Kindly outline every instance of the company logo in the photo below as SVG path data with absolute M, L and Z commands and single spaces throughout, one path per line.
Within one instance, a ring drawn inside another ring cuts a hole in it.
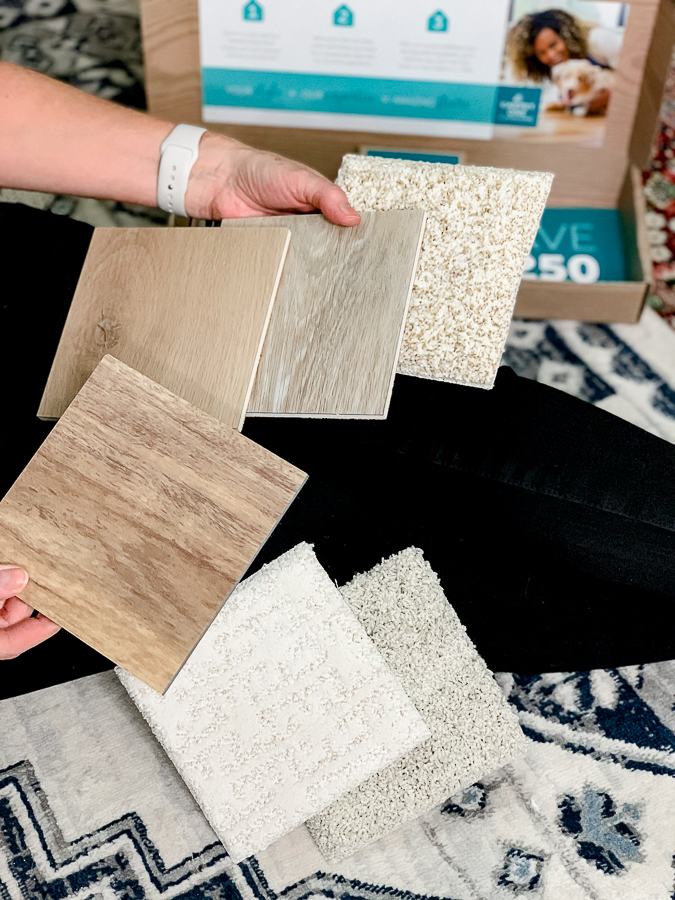
M 541 90 L 537 88 L 517 88 L 500 86 L 498 90 L 494 118 L 495 124 L 505 124 L 525 126 L 534 126 L 537 122 L 538 110 Z

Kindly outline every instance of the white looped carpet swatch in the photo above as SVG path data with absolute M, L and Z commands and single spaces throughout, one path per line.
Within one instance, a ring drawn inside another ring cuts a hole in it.
M 300 544 L 241 583 L 228 600 L 167 692 L 162 696 L 120 668 L 118 676 L 172 760 L 235 863 L 264 848 L 428 738 L 429 729 L 308 545 Z
M 427 221 L 399 362 L 398 372 L 438 380 L 487 388 L 492 387 L 502 355 L 524 265 L 534 241 L 553 178 L 551 174 L 392 159 L 351 154 L 344 157 L 336 180 L 357 210 L 425 209 Z
M 525 752 L 526 743 L 517 719 L 444 594 L 437 577 L 419 550 L 411 547 L 356 578 L 340 591 L 394 672 L 431 730 L 430 739 L 340 799 L 306 823 L 324 858 L 334 863 L 419 815 Z

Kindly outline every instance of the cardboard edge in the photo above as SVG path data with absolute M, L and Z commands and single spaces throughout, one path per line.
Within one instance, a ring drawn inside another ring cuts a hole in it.
M 513 318 L 526 319 L 553 320 L 557 319 L 596 322 L 633 324 L 638 321 L 650 286 L 644 281 L 609 282 L 598 282 L 594 285 L 579 285 L 569 282 L 555 282 L 523 281 L 520 286 Z

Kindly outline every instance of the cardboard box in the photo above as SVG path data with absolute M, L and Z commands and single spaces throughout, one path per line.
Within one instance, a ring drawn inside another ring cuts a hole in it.
M 514 313 L 514 317 L 537 319 L 565 319 L 594 322 L 616 322 L 633 323 L 638 321 L 647 296 L 652 275 L 652 265 L 645 221 L 645 205 L 641 172 L 635 165 L 631 165 L 626 174 L 618 202 L 627 275 L 626 281 L 599 281 L 593 284 L 576 284 L 570 281 L 553 282 L 523 280 L 520 286 Z
M 149 112 L 170 121 L 204 125 L 213 131 L 221 131 L 248 144 L 300 160 L 335 179 L 343 154 L 357 152 L 362 145 L 442 153 L 460 151 L 466 164 L 555 172 L 550 202 L 551 206 L 620 208 L 625 224 L 626 251 L 631 279 L 622 283 L 602 282 L 592 285 L 535 282 L 524 283 L 518 298 L 517 316 L 635 322 L 643 305 L 652 268 L 640 220 L 639 171 L 647 166 L 675 36 L 675 7 L 671 0 L 632 0 L 616 80 L 606 118 L 603 146 L 588 147 L 565 141 L 545 143 L 496 140 L 489 141 L 287 128 L 202 123 L 197 0 L 140 0 Z

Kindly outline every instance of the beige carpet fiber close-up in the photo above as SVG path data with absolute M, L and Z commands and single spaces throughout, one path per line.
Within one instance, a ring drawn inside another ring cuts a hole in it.
M 421 208 L 427 212 L 427 221 L 399 363 L 399 373 L 488 388 L 493 385 L 506 340 L 523 268 L 535 237 L 552 182 L 551 174 L 381 158 L 350 154 L 344 157 L 336 180 L 358 211 Z

